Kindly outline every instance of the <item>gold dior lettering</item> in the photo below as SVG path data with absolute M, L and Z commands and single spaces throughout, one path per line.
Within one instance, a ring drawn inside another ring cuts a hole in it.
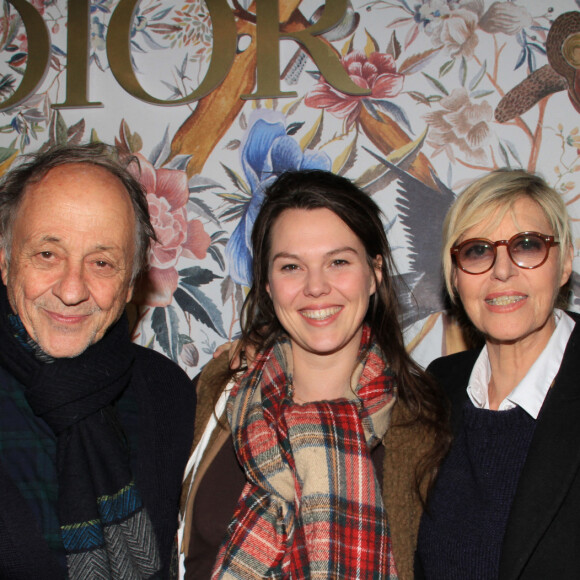
M 344 17 L 348 0 L 326 0 L 323 15 L 316 23 L 298 31 L 284 32 L 280 28 L 278 0 L 255 0 L 255 40 L 257 81 L 254 93 L 239 96 L 243 99 L 281 98 L 295 97 L 298 93 L 282 91 L 280 87 L 280 65 L 279 42 L 284 39 L 293 40 L 308 52 L 327 82 L 343 93 L 360 95 L 369 94 L 370 90 L 361 88 L 352 81 L 342 66 L 338 55 L 329 45 L 317 36 L 335 27 Z M 111 16 L 106 41 L 107 55 L 111 71 L 118 84 L 132 96 L 150 104 L 169 106 L 183 105 L 201 99 L 217 88 L 228 75 L 236 55 L 237 40 L 236 19 L 226 0 L 205 0 L 211 18 L 213 30 L 213 46 L 210 64 L 203 80 L 194 91 L 178 100 L 166 100 L 155 98 L 143 89 L 132 66 L 130 54 L 130 35 L 135 9 L 139 0 L 119 0 Z M 89 26 L 90 0 L 69 0 L 68 6 L 66 92 L 64 102 L 53 104 L 53 108 L 77 108 L 100 107 L 103 103 L 90 101 L 87 94 L 89 83 Z M 22 18 L 28 41 L 28 56 L 26 70 L 16 91 L 0 105 L 0 111 L 15 106 L 34 94 L 47 72 L 50 60 L 50 35 L 42 16 L 27 0 L 7 0 Z

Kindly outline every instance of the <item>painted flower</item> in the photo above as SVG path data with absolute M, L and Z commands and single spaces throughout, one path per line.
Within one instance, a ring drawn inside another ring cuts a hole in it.
M 91 32 L 91 45 L 97 50 L 101 51 L 105 50 L 106 46 L 106 42 L 105 38 L 106 32 L 106 26 L 101 22 L 97 16 L 93 16 L 91 20 L 91 24 L 90 28 Z
M 199 352 L 194 343 L 190 342 L 185 344 L 182 349 L 180 357 L 183 363 L 187 366 L 192 367 L 196 367 L 199 362 Z
M 466 89 L 462 87 L 454 90 L 439 102 L 441 109 L 425 114 L 424 118 L 429 126 L 429 132 L 427 141 L 434 149 L 434 156 L 444 151 L 453 162 L 455 158 L 453 147 L 458 148 L 469 160 L 477 162 L 485 162 L 487 158 L 485 147 L 490 140 L 491 134 L 490 123 L 493 118 L 493 109 L 486 101 L 476 104 L 472 102 Z
M 141 172 L 138 177 L 146 190 L 151 220 L 158 240 L 152 246 L 149 259 L 150 267 L 136 296 L 136 301 L 153 306 L 167 306 L 171 301 L 178 284 L 179 276 L 176 268 L 181 257 L 204 259 L 211 241 L 200 220 L 188 220 L 186 206 L 189 196 L 187 175 L 185 171 L 164 168 L 156 169 L 142 155 L 138 154 Z
M 20 32 L 22 26 L 22 22 L 17 13 L 12 12 L 3 16 L 0 20 L 0 33 L 2 40 L 0 44 L 0 48 L 3 52 L 8 48 L 10 52 L 14 52 L 15 47 L 20 51 L 26 51 L 28 46 L 26 32 Z
M 346 124 L 349 129 L 360 113 L 364 99 L 381 99 L 392 98 L 398 95 L 403 87 L 404 75 L 397 73 L 394 58 L 389 54 L 374 52 L 366 56 L 363 51 L 353 51 L 341 59 L 342 64 L 355 84 L 361 87 L 370 89 L 372 93 L 368 96 L 359 96 L 346 94 L 339 91 L 322 79 L 317 84 L 306 96 L 304 101 L 307 106 L 326 110 L 339 118 L 347 118 Z
M 24 60 L 27 56 L 28 50 L 28 37 L 25 33 L 21 33 L 16 36 L 14 41 L 16 45 L 19 52 L 23 53 Z M 22 63 L 16 63 L 17 65 Z M 15 63 L 12 61 L 13 65 Z
M 252 194 L 242 216 L 228 242 L 225 251 L 231 278 L 239 285 L 251 286 L 252 276 L 251 232 L 264 198 L 264 191 L 284 170 L 317 169 L 331 170 L 331 159 L 324 153 L 312 151 L 302 151 L 298 143 L 286 133 L 285 118 L 283 114 L 272 111 L 258 110 L 251 119 L 241 147 L 241 161 L 243 170 Z
M 519 6 L 512 2 L 494 2 L 482 17 L 479 22 L 479 27 L 490 34 L 503 33 L 507 35 L 516 35 L 524 29 L 532 25 L 533 18 L 524 6 Z
M 44 15 L 45 11 L 45 5 L 51 4 L 51 0 L 29 0 L 29 3 L 37 10 L 40 15 Z
M 422 20 L 425 24 L 425 33 L 430 37 L 434 47 L 441 47 L 452 57 L 472 57 L 478 42 L 476 32 L 483 9 L 483 2 L 475 0 L 460 0 L 456 2 L 447 2 L 443 0 L 433 0 L 423 4 L 419 9 Z

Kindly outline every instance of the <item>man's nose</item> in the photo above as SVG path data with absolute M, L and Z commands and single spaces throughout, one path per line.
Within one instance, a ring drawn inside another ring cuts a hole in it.
M 66 306 L 73 306 L 87 300 L 90 294 L 85 278 L 86 274 L 83 264 L 73 264 L 67 263 L 63 268 L 60 278 L 57 283 L 53 288 L 53 292 Z

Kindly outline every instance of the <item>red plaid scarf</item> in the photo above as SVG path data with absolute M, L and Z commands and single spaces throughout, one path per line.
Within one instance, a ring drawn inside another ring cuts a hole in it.
M 365 327 L 361 346 L 356 397 L 296 405 L 288 392 L 292 381 L 290 340 L 285 337 L 256 358 L 253 366 L 234 387 L 227 404 L 227 411 L 237 455 L 248 479 L 228 529 L 228 537 L 218 556 L 212 578 L 339 579 L 347 578 L 378 579 L 397 579 L 385 509 L 369 450 L 379 443 L 387 429 L 395 390 L 395 379 L 383 360 L 378 347 L 368 344 L 370 331 Z

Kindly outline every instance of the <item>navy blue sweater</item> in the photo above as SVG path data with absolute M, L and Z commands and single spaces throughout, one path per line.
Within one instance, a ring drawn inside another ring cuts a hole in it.
M 429 511 L 422 516 L 418 542 L 418 556 L 428 580 L 463 580 L 467 578 L 494 579 L 498 577 L 500 554 L 508 517 L 520 475 L 534 431 L 536 421 L 519 407 L 505 411 L 479 410 L 469 401 L 464 404 L 462 427 L 449 454 L 443 463 L 429 502 Z

